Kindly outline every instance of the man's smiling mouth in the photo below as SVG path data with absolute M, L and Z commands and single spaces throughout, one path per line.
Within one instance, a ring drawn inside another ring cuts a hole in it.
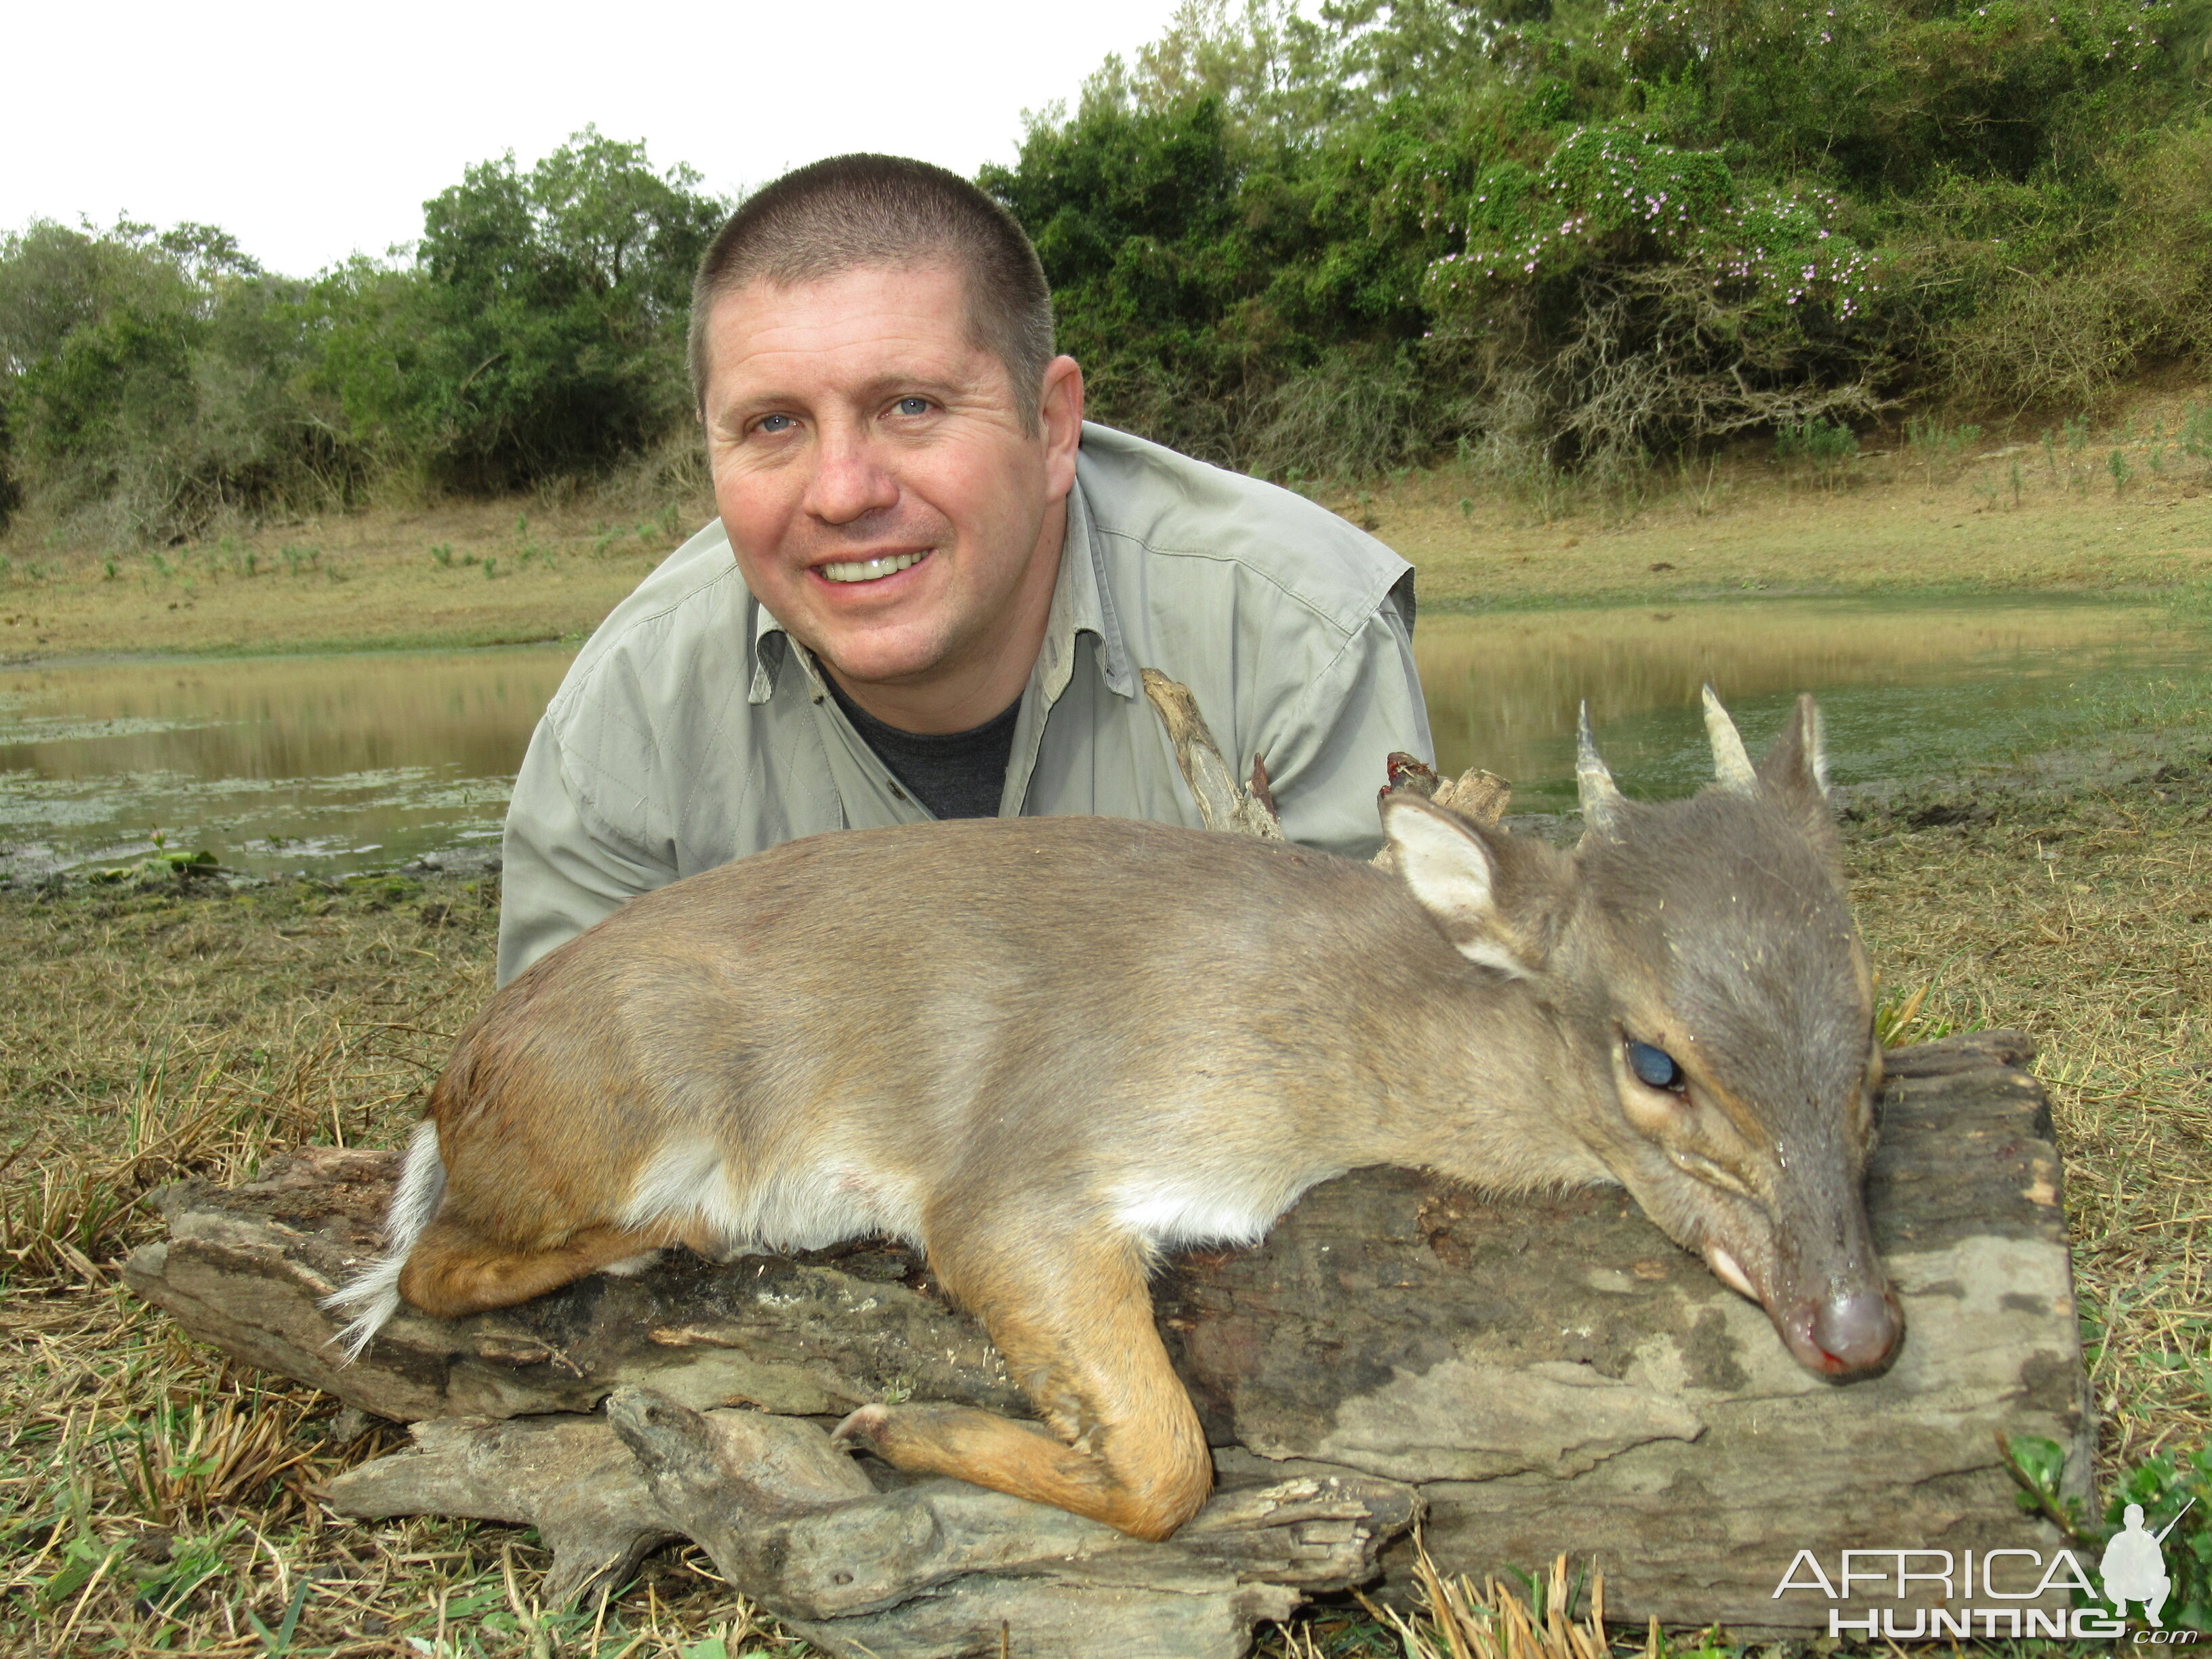
M 860 561 L 835 562 L 816 567 L 816 574 L 833 583 L 856 583 L 879 580 L 907 568 L 927 556 L 924 553 L 916 552 L 886 556 Z

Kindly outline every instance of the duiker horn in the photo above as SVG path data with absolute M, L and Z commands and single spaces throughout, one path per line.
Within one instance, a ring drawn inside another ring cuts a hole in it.
M 1723 787 L 1749 794 L 1758 787 L 1758 775 L 1736 726 L 1709 684 L 1701 688 L 1705 722 L 1714 756 L 1717 781 Z
M 1602 834 L 1613 834 L 1619 824 L 1626 799 L 1620 792 L 1607 765 L 1598 753 L 1592 732 L 1587 701 L 1579 707 L 1577 737 L 1577 775 L 1579 804 L 1587 827 Z

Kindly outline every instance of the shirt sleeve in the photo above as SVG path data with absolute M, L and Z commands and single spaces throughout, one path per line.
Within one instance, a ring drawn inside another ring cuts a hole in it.
M 1388 598 L 1290 705 L 1287 716 L 1261 751 L 1267 760 L 1285 832 L 1289 840 L 1347 857 L 1369 859 L 1382 844 L 1376 797 L 1387 781 L 1386 757 L 1397 750 L 1433 764 L 1433 744 L 1403 610 L 1396 599 Z
M 599 921 L 630 898 L 676 879 L 678 872 L 621 847 L 580 800 L 564 757 L 555 720 L 549 715 L 536 728 L 519 774 L 507 817 L 503 840 L 497 983 L 502 987 L 544 955 Z

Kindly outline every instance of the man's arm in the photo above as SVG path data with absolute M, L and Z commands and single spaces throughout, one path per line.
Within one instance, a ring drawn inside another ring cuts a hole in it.
M 1405 619 L 1395 600 L 1388 598 L 1291 706 L 1289 715 L 1260 747 L 1274 786 L 1282 826 L 1288 839 L 1346 856 L 1370 858 L 1382 842 L 1376 795 L 1387 781 L 1385 760 L 1392 750 L 1403 750 L 1433 763 L 1433 744 Z
M 497 982 L 502 987 L 543 955 L 612 913 L 632 896 L 675 880 L 678 872 L 622 849 L 590 819 L 568 775 L 554 723 L 550 716 L 539 721 L 518 775 L 504 830 Z

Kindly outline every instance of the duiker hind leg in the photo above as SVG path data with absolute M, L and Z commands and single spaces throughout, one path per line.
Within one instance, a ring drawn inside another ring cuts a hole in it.
M 398 1290 L 409 1304 L 434 1316 L 451 1318 L 522 1303 L 593 1273 L 615 1267 L 674 1242 L 666 1231 L 599 1226 L 583 1230 L 556 1247 L 533 1249 L 496 1240 L 442 1212 L 427 1225 L 409 1254 L 399 1277 Z
M 852 1413 L 836 1431 L 841 1443 L 865 1446 L 902 1469 L 952 1476 L 1099 1520 L 1139 1538 L 1164 1539 L 1198 1510 L 1212 1486 L 1211 1461 L 1195 1411 L 1158 1338 L 1139 1252 L 1130 1240 L 1103 1239 L 1053 1249 L 1049 1261 L 1012 1265 L 1005 1255 L 969 1261 L 957 1251 L 933 1251 L 933 1264 L 947 1289 L 975 1312 L 1052 1432 L 971 1407 L 872 1405 Z

